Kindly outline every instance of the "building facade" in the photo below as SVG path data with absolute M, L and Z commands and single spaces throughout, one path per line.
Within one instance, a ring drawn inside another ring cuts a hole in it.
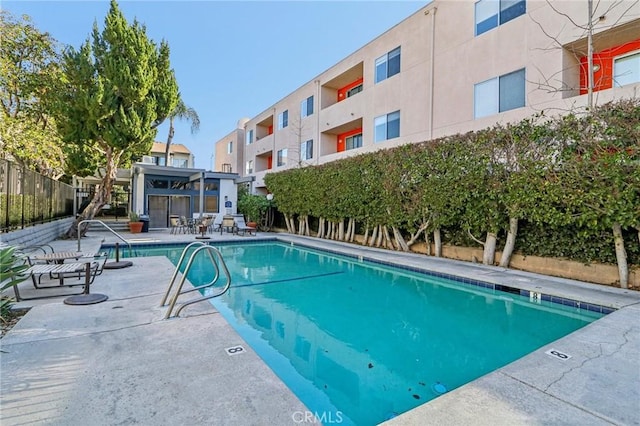
M 265 194 L 264 175 L 290 168 L 327 163 L 352 155 L 484 128 L 500 123 L 517 121 L 537 113 L 556 114 L 587 106 L 589 98 L 598 103 L 640 95 L 640 3 L 630 0 L 593 2 L 592 20 L 588 19 L 588 1 L 494 0 L 439 1 L 435 0 L 251 119 L 239 121 L 236 131 L 216 142 L 215 170 L 223 170 L 223 164 L 231 164 L 241 176 L 253 179 L 253 193 Z M 589 26 L 591 26 L 593 59 L 592 94 L 588 93 Z
M 169 164 L 165 164 L 166 143 L 154 141 L 150 154 L 143 156 L 142 162 L 146 164 L 150 164 L 162 166 L 167 166 L 181 168 L 193 168 L 195 161 L 194 157 L 190 150 L 185 145 L 172 143 L 170 146 L 169 157 Z

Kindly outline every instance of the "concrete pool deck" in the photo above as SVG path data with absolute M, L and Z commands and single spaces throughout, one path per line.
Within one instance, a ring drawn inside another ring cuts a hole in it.
M 64 297 L 16 303 L 16 307 L 33 308 L 1 341 L 0 425 L 55 424 L 65 425 L 158 424 L 286 425 L 304 423 L 306 408 L 209 303 L 197 304 L 186 308 L 181 319 L 161 320 L 165 309 L 158 307 L 174 268 L 165 257 L 133 258 L 134 266 L 123 270 L 105 270 L 91 287 L 91 292 L 109 295 L 107 302 L 83 307 L 62 304 Z M 279 237 L 283 241 L 307 244 L 375 259 L 529 290 L 619 309 L 605 317 L 510 364 L 387 422 L 391 425 L 534 424 L 640 424 L 640 293 L 517 271 L 412 254 L 387 251 L 289 235 L 261 233 L 256 237 L 210 235 L 213 241 Z M 156 231 L 145 234 L 122 234 L 129 240 L 149 243 L 194 241 L 194 235 L 175 235 Z M 102 242 L 117 242 L 114 236 L 95 232 L 82 240 L 82 251 L 97 251 Z M 52 241 L 56 251 L 77 250 L 77 241 Z M 43 289 L 35 293 L 29 281 L 20 285 L 22 296 L 42 295 Z M 545 353 L 552 348 L 571 357 L 564 360 Z M 225 349 L 242 345 L 246 350 L 231 357 Z

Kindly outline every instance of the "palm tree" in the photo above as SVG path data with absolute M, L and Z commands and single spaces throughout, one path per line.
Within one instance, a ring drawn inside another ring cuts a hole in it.
M 188 107 L 183 101 L 181 97 L 180 97 L 176 106 L 169 116 L 169 131 L 166 144 L 165 157 L 165 165 L 169 167 L 169 158 L 170 146 L 172 142 L 175 131 L 174 124 L 174 119 L 183 119 L 191 121 L 191 133 L 194 134 L 199 131 L 200 121 L 198 114 L 192 107 Z

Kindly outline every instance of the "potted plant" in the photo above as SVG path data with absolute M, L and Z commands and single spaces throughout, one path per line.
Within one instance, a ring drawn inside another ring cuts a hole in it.
M 143 226 L 143 222 L 140 221 L 140 217 L 137 213 L 133 211 L 129 213 L 129 228 L 131 233 L 140 233 L 142 230 Z
M 245 217 L 247 226 L 257 228 L 257 221 L 261 220 L 262 215 L 265 213 L 268 207 L 268 202 L 265 196 L 256 195 L 250 194 L 246 188 L 240 186 L 238 193 L 238 209 Z

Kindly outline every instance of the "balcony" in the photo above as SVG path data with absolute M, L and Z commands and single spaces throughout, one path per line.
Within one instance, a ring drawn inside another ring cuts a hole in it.
M 269 150 L 255 156 L 255 161 L 254 170 L 256 174 L 260 172 L 268 171 L 272 169 L 273 155 L 273 150 Z
M 339 135 L 349 134 L 350 132 L 363 128 L 363 121 L 361 117 L 348 122 L 325 130 L 321 132 L 320 151 L 320 156 L 330 155 L 339 152 L 338 145 L 338 139 Z
M 625 24 L 594 34 L 593 39 L 594 52 L 593 57 L 593 88 L 594 92 L 602 90 L 611 89 L 614 85 L 615 62 L 618 57 L 640 50 L 640 39 L 636 30 L 640 24 L 639 18 Z M 586 94 L 588 90 L 587 41 L 586 37 L 563 46 L 563 97 L 571 97 Z
M 268 117 L 256 124 L 256 140 L 259 140 L 273 134 L 273 127 L 274 119 L 273 115 L 268 116 Z
M 325 83 L 321 87 L 321 109 L 327 108 L 337 103 L 346 99 L 350 96 L 356 96 L 364 85 L 363 76 L 363 62 L 358 63 L 358 64 Z

